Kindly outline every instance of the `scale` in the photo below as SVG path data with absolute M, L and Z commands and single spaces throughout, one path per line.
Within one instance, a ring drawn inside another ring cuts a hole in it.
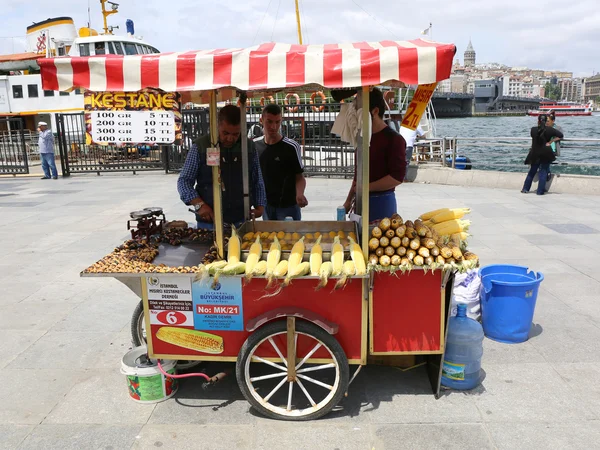
M 162 207 L 149 207 L 141 210 L 130 212 L 130 218 L 127 223 L 127 229 L 131 231 L 132 239 L 140 239 L 145 238 L 148 242 L 151 236 L 162 233 L 164 224 L 166 223 L 166 219 Z

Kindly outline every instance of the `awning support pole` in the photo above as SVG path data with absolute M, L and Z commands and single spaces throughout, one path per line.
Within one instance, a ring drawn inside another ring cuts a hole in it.
M 362 247 L 363 255 L 367 258 L 369 254 L 369 246 L 368 248 L 369 237 L 369 152 L 371 132 L 369 104 L 369 86 L 362 87 L 362 144 L 361 155 L 359 159 L 361 163 L 361 185 L 357 185 L 357 190 L 360 189 L 361 193 L 360 199 L 362 200 L 361 209 L 361 227 Z
M 222 259 L 224 256 L 223 224 L 222 205 L 222 196 L 221 177 L 220 166 L 212 166 L 213 193 L 213 207 L 214 219 L 215 237 L 219 255 Z M 217 97 L 217 91 L 213 89 L 210 93 L 210 100 L 209 109 L 211 146 L 215 149 L 218 145 L 218 128 Z

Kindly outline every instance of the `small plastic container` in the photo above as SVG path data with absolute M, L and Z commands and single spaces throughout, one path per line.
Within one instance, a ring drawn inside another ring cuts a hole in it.
M 480 323 L 466 316 L 466 304 L 458 304 L 457 309 L 457 315 L 450 318 L 443 364 L 441 384 L 452 389 L 463 390 L 473 389 L 481 383 L 481 360 L 483 353 L 483 346 L 484 332 Z
M 346 214 L 345 207 L 343 206 L 338 206 L 336 212 L 336 220 L 339 221 L 345 221 L 346 219 Z

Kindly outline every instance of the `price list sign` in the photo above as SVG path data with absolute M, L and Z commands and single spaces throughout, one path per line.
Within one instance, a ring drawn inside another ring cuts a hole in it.
M 91 129 L 92 141 L 96 143 L 144 143 L 173 144 L 176 139 L 175 119 L 173 111 L 95 111 L 90 113 L 92 125 Z
M 181 139 L 181 115 L 179 94 L 153 89 L 145 89 L 137 92 L 86 92 L 84 98 L 86 130 L 86 143 L 91 144 L 125 146 L 136 144 L 146 144 L 151 145 L 180 143 Z

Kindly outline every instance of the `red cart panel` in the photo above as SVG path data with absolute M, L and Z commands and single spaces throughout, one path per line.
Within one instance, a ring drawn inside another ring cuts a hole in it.
M 370 303 L 370 354 L 376 355 L 427 354 L 443 353 L 444 349 L 443 321 L 444 313 L 444 292 L 441 287 L 443 272 L 439 271 L 425 273 L 420 270 L 414 270 L 409 273 L 393 275 L 386 272 L 382 272 L 375 275 L 374 286 Z
M 145 297 L 146 324 L 150 326 L 149 341 L 149 352 L 152 357 L 171 359 L 185 359 L 235 361 L 242 346 L 250 333 L 246 329 L 249 321 L 269 312 L 282 308 L 295 308 L 308 311 L 330 322 L 338 325 L 338 331 L 334 336 L 339 342 L 344 350 L 349 361 L 355 364 L 366 362 L 367 316 L 367 305 L 363 298 L 362 279 L 355 279 L 349 282 L 343 290 L 333 291 L 335 280 L 331 280 L 326 288 L 316 292 L 317 279 L 295 279 L 290 286 L 274 297 L 265 297 L 266 279 L 254 279 L 247 285 L 242 287 L 243 331 L 204 329 L 193 323 L 185 322 L 181 325 L 177 325 L 177 329 L 197 330 L 194 334 L 205 333 L 208 338 L 215 337 L 223 342 L 220 350 L 203 352 L 182 347 L 157 338 L 157 334 L 162 328 L 174 326 L 166 321 L 163 326 L 154 319 L 150 325 L 148 310 L 148 301 Z M 277 357 L 274 351 L 270 350 L 268 346 L 262 346 L 264 354 L 258 355 L 265 357 Z M 327 358 L 328 354 L 322 350 L 318 350 L 311 359 Z M 180 314 L 172 314 L 171 317 L 183 317 L 187 311 Z M 299 338 L 298 345 L 300 351 L 303 343 Z M 236 314 L 235 306 L 231 313 Z

